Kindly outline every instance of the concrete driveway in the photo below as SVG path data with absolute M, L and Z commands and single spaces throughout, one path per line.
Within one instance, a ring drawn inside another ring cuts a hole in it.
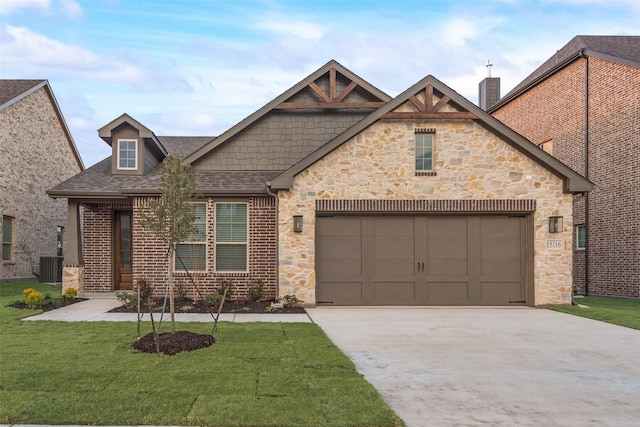
M 377 390 L 408 426 L 640 426 L 640 331 L 542 309 L 513 308 L 316 308 L 307 310 L 310 316 L 345 354 L 353 360 L 358 370 Z

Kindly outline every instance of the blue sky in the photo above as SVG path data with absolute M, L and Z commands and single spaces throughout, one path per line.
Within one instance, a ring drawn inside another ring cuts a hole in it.
M 87 167 L 110 155 L 110 148 L 96 135 L 99 128 L 126 112 L 154 131 L 155 135 L 218 135 L 332 59 L 393 97 L 429 73 L 476 104 L 478 83 L 486 76 L 486 60 L 493 59 L 493 77 L 500 77 L 503 95 L 576 35 L 640 35 L 640 0 L 551 0 L 529 1 L 507 0 L 428 1 L 326 0 L 321 1 L 239 0 L 0 0 L 0 79 L 48 79 Z

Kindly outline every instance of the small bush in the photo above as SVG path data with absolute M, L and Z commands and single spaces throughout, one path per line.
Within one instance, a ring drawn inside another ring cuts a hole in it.
M 225 302 L 228 302 L 232 300 L 233 286 L 230 281 L 222 280 L 218 288 L 214 290 L 214 292 L 205 296 L 205 299 L 208 305 L 213 306 L 218 306 L 222 300 L 225 288 L 227 291 Z
M 74 299 L 76 298 L 78 293 L 77 289 L 73 288 L 67 288 L 62 296 L 70 299 Z
M 258 279 L 258 280 L 253 281 L 253 285 L 248 294 L 248 298 L 253 301 L 258 301 L 262 299 L 263 297 L 264 289 L 264 285 L 262 280 Z
M 301 305 L 304 301 L 297 298 L 295 295 L 288 294 L 282 297 L 282 303 L 287 307 L 296 307 Z
M 35 290 L 31 290 L 33 291 L 27 295 L 26 298 L 26 304 L 31 308 L 36 308 L 41 306 L 44 302 L 45 297 L 42 293 Z
M 150 283 L 145 277 L 141 277 L 136 280 L 136 286 L 133 288 L 137 295 L 138 288 L 140 291 L 140 298 L 141 302 L 149 304 L 151 301 L 153 295 L 154 287 Z
M 188 292 L 186 286 L 182 284 L 178 284 L 174 285 L 174 297 L 177 299 L 183 299 L 187 298 L 188 294 Z
M 38 292 L 33 288 L 27 288 L 23 290 L 22 293 L 25 299 L 26 298 L 27 298 L 29 294 L 31 294 L 33 292 Z
M 118 292 L 117 294 L 116 292 L 116 297 L 124 306 L 128 308 L 132 308 L 137 306 L 137 294 L 129 292 Z

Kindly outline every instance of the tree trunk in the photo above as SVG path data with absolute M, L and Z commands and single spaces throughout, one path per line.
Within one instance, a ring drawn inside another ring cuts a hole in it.
M 173 275 L 174 269 L 174 255 L 176 244 L 172 243 L 170 247 L 169 258 L 169 283 L 169 294 L 170 310 L 171 328 L 172 332 L 176 332 L 175 317 L 175 308 L 174 285 Z

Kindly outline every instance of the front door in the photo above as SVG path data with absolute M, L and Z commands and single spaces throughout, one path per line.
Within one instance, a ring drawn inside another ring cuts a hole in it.
M 115 211 L 115 232 L 114 263 L 115 285 L 115 290 L 132 290 L 133 286 L 132 275 L 132 211 Z

